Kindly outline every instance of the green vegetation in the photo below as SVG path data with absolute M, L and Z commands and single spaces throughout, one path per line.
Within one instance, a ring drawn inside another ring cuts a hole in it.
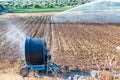
M 69 9 L 71 8 L 48 8 L 42 9 L 44 8 L 40 9 L 15 9 L 10 11 L 10 12 L 15 13 L 23 13 L 30 12 L 28 13 L 39 12 L 57 12 L 64 11 Z
M 1 4 L 5 7 L 11 9 L 21 9 L 28 8 L 26 9 L 37 8 L 52 8 L 61 7 L 70 6 L 74 6 L 79 4 L 83 4 L 92 1 L 90 0 L 12 0 L 6 1 L 7 0 L 3 1 L 0 1 L 0 5 Z
M 73 6 L 84 4 L 91 1 L 92 0 L 10 0 L 6 1 L 8 0 L 2 0 L 4 1 L 0 1 L 0 5 L 1 5 L 6 8 L 10 10 L 10 12 L 16 13 L 31 12 L 55 12 L 64 11 L 68 9 Z
M 0 4 L 1 4 L 7 8 L 12 9 L 21 9 L 28 8 L 26 9 L 37 8 L 52 8 L 59 7 L 72 6 L 77 5 L 79 3 L 78 0 L 10 0 L 8 1 L 4 1 L 0 2 Z
M 4 8 L 1 4 L 0 6 L 0 11 L 3 11 L 4 9 Z
M 0 7 L 0 14 L 4 12 L 8 12 L 8 9 L 5 9 L 1 4 Z

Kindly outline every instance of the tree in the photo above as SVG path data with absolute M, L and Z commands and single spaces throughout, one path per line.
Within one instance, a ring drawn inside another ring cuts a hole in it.
M 4 9 L 4 8 L 1 4 L 0 6 L 0 11 L 3 11 Z
M 36 5 L 35 3 L 34 8 L 41 8 L 41 6 L 37 4 Z

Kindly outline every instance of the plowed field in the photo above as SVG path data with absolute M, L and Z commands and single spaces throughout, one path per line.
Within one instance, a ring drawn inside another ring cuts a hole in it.
M 28 37 L 45 38 L 47 41 L 48 48 L 51 50 L 52 60 L 52 61 L 57 63 L 61 65 L 62 67 L 62 69 L 72 70 L 76 70 L 89 71 L 95 69 L 101 69 L 99 70 L 107 69 L 111 69 L 120 70 L 120 52 L 115 48 L 119 46 L 120 46 L 120 24 L 95 24 L 91 23 L 87 24 L 83 23 L 68 23 L 64 24 L 60 23 L 53 23 L 49 24 L 49 21 L 52 21 L 52 16 L 37 16 L 33 15 L 31 16 L 18 17 L 6 19 L 0 21 L 0 60 L 2 64 L 3 62 L 4 61 L 15 61 L 24 57 L 20 55 L 23 54 L 23 51 L 21 51 L 17 41 L 12 41 L 7 39 L 6 35 L 11 34 L 11 38 L 14 35 L 19 36 L 19 34 L 23 33 Z M 17 29 L 18 31 L 19 29 L 21 30 L 18 35 L 18 32 L 15 30 Z M 3 67 L 1 64 L 0 68 L 2 69 L 5 68 L 5 66 Z M 22 44 L 23 44 L 23 42 L 19 42 Z M 23 49 L 25 48 L 20 48 Z

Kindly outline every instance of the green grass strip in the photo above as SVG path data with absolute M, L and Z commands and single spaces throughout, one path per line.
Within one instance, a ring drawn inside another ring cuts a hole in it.
M 71 8 L 47 8 L 43 9 L 44 8 L 40 9 L 16 9 L 9 11 L 12 13 L 30 13 L 43 12 L 59 12 L 64 11 L 69 9 Z

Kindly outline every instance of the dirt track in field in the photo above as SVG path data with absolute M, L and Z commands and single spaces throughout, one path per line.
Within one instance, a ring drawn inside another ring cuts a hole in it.
M 53 15 L 59 14 L 61 12 L 47 12 L 49 13 L 45 12 L 41 12 L 43 13 L 9 13 L 2 15 L 0 15 L 0 18 L 12 18 L 19 17 L 23 17 L 36 16 L 40 16 Z
M 16 40 L 16 42 L 12 41 L 7 41 L 6 37 L 4 35 L 8 32 L 12 30 L 13 30 L 15 26 L 17 29 L 21 29 L 21 32 L 24 32 L 26 36 L 39 38 L 39 37 L 47 39 L 48 47 L 51 51 L 52 57 L 52 61 L 53 61 L 61 65 L 63 70 L 72 71 L 78 70 L 83 71 L 89 71 L 94 69 L 98 70 L 99 68 L 100 70 L 107 69 L 114 69 L 118 71 L 120 70 L 120 57 L 119 53 L 115 47 L 120 46 L 120 24 L 87 24 L 79 23 L 81 24 L 76 23 L 56 24 L 58 23 L 49 25 L 46 21 L 50 19 L 50 16 L 46 16 L 46 14 L 45 13 L 43 17 L 41 14 L 30 14 L 27 17 L 28 14 L 18 16 L 15 13 L 16 17 L 14 18 L 12 17 L 3 21 L 0 21 L 0 63 L 3 64 L 5 63 L 5 65 L 1 65 L 0 68 L 0 73 L 3 74 L 3 73 L 7 75 L 7 70 L 10 72 L 17 73 L 17 72 L 19 68 L 22 64 L 21 58 L 23 58 L 24 57 L 20 54 L 25 54 L 20 50 L 19 43 L 18 45 Z M 5 16 L 4 18 L 9 16 L 12 14 L 6 14 L 1 17 Z M 13 35 L 17 33 L 16 32 L 12 31 Z M 54 15 L 51 12 L 50 15 Z

